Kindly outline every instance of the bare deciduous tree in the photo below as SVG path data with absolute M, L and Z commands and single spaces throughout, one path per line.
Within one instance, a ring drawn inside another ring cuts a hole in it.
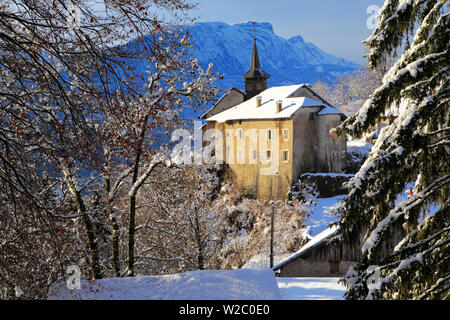
M 85 266 L 93 278 L 100 278 L 109 273 L 108 260 L 99 244 L 98 229 L 108 229 L 102 217 L 109 212 L 112 234 L 113 267 L 115 275 L 120 274 L 115 233 L 117 229 L 113 212 L 115 195 L 122 186 L 128 185 L 130 197 L 129 223 L 131 231 L 129 237 L 131 276 L 133 267 L 134 214 L 135 198 L 139 189 L 162 158 L 150 149 L 154 131 L 159 126 L 163 129 L 174 123 L 179 109 L 189 101 L 204 102 L 214 94 L 212 70 L 203 71 L 189 54 L 189 35 L 176 25 L 188 19 L 188 11 L 194 7 L 186 0 L 160 1 L 153 0 L 135 1 L 109 0 L 99 4 L 89 0 L 72 1 L 66 0 L 5 0 L 0 8 L 0 174 L 2 209 L 5 213 L 0 220 L 0 229 L 6 231 L 0 243 L 0 263 L 6 267 L 0 270 L 0 286 L 7 288 L 10 297 L 24 270 L 16 272 L 10 267 L 13 256 L 34 272 L 29 279 L 38 279 L 42 275 L 35 266 L 45 260 L 50 271 L 44 274 L 53 280 L 63 275 L 66 260 Z M 103 183 L 107 192 L 106 201 L 92 205 L 93 192 Z M 25 242 L 36 240 L 35 245 L 53 248 L 42 253 L 26 252 Z M 25 296 L 32 297 L 43 293 L 46 289 L 42 286 L 34 291 L 24 290 Z M 72 244 L 78 243 L 87 248 L 84 260 L 79 256 L 80 249 Z M 28 229 L 33 236 L 23 237 Z

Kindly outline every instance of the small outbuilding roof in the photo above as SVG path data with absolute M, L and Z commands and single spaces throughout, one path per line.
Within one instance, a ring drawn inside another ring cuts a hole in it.
M 338 230 L 338 225 L 332 225 L 317 235 L 296 252 L 290 256 L 273 267 L 273 271 L 277 271 L 290 262 L 299 258 L 311 249 L 316 247 L 323 243 L 337 234 Z

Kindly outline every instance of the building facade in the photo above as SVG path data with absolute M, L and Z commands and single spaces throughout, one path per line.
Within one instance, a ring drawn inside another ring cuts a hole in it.
M 307 172 L 342 172 L 346 165 L 346 139 L 334 139 L 329 130 L 336 127 L 345 119 L 345 115 L 334 107 L 305 84 L 266 88 L 269 75 L 261 69 L 255 40 L 254 39 L 251 67 L 244 77 L 246 89 L 245 93 L 233 87 L 209 110 L 201 117 L 207 121 L 204 127 L 205 138 L 215 137 L 215 154 L 217 162 L 225 162 L 239 185 L 248 193 L 265 199 L 285 198 L 292 183 L 296 181 L 300 174 Z

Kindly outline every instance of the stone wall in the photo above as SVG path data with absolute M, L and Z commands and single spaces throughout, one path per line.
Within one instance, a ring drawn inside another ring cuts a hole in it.
M 279 276 L 282 277 L 341 277 L 345 275 L 350 267 L 358 263 L 354 261 L 349 261 L 331 262 L 322 260 L 318 260 L 312 261 L 304 259 L 299 258 L 290 262 L 281 268 Z M 331 266 L 332 263 L 336 263 L 338 266 L 338 272 L 331 272 L 332 267 Z

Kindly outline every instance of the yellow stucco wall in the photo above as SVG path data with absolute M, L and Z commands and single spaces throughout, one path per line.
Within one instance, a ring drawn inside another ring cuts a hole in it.
M 250 195 L 254 195 L 261 199 L 285 198 L 292 181 L 293 129 L 293 121 L 289 119 L 283 120 L 253 121 L 235 121 L 227 123 L 215 123 L 215 127 L 217 131 L 221 132 L 222 137 L 221 141 L 216 141 L 216 156 L 218 160 L 225 161 L 238 184 Z M 271 130 L 272 139 L 270 141 L 267 130 Z M 283 151 L 287 152 L 287 159 L 283 160 Z M 271 160 L 267 160 L 267 151 L 270 151 L 270 156 Z M 257 153 L 257 159 L 255 159 L 255 150 Z
M 344 138 L 337 141 L 333 139 L 329 132 L 331 128 L 338 126 L 341 122 L 339 115 L 315 115 L 319 108 L 303 108 L 292 119 L 254 120 L 239 120 L 222 123 L 212 122 L 207 122 L 205 128 L 211 129 L 216 138 L 215 153 L 217 162 L 224 162 L 228 165 L 229 171 L 248 195 L 253 195 L 260 199 L 285 199 L 292 182 L 297 179 L 301 173 L 310 172 L 341 172 L 346 166 L 345 156 L 346 148 L 346 142 Z M 267 131 L 272 130 L 272 140 L 268 140 Z M 270 149 L 271 160 L 266 160 L 266 153 Z M 287 152 L 287 159 L 283 160 L 283 152 Z M 258 152 L 256 160 L 253 155 L 254 151 Z

